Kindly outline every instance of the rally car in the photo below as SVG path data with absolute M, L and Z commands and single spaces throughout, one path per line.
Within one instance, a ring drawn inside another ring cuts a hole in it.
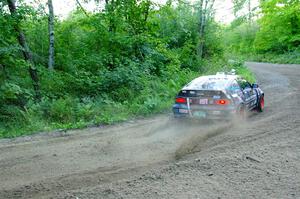
M 264 93 L 260 87 L 255 83 L 251 84 L 240 76 L 234 74 L 234 72 L 230 73 L 218 72 L 216 75 L 202 76 L 195 79 L 183 87 L 177 95 L 173 107 L 173 112 L 175 117 L 189 117 L 200 118 L 215 119 L 230 118 L 233 116 L 245 116 L 246 112 L 253 110 L 260 112 L 264 111 Z

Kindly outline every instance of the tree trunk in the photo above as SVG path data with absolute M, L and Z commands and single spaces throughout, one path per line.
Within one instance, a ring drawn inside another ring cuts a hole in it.
M 86 11 L 81 4 L 79 0 L 76 0 L 77 4 L 86 16 L 89 17 L 88 13 Z
M 211 0 L 211 3 L 210 0 L 205 0 L 205 3 L 204 0 L 200 0 L 200 19 L 199 36 L 199 44 L 197 52 L 199 57 L 202 58 L 203 56 L 204 47 L 205 41 L 205 30 L 208 20 L 211 16 L 211 11 L 212 11 L 215 0 Z M 208 7 L 209 4 L 209 9 Z M 203 4 L 204 2 L 204 6 Z
M 250 24 L 252 19 L 251 5 L 251 0 L 248 0 L 248 13 L 249 11 L 248 16 L 248 20 Z
M 199 40 L 198 53 L 198 55 L 201 59 L 203 56 L 204 40 L 204 32 L 206 17 L 206 9 L 208 2 L 208 0 L 205 1 L 204 8 L 203 7 L 203 0 L 201 0 L 200 3 L 200 23 L 199 34 L 199 38 L 200 42 Z
M 48 0 L 48 5 L 49 11 L 48 20 L 49 38 L 49 52 L 48 69 L 53 71 L 55 62 L 54 55 L 55 50 L 54 45 L 54 38 L 55 40 L 54 33 L 54 14 L 52 0 Z
M 115 19 L 115 15 L 114 11 L 116 6 L 115 4 L 115 0 L 105 0 L 105 9 L 106 13 L 110 16 L 108 18 L 109 22 L 108 26 L 109 32 L 115 33 L 116 32 Z
M 22 52 L 25 60 L 28 64 L 29 68 L 29 73 L 32 80 L 35 93 L 35 99 L 39 101 L 41 98 L 40 88 L 38 75 L 37 70 L 35 67 L 32 57 L 32 55 L 26 41 L 26 38 L 19 25 L 19 21 L 17 18 L 16 8 L 15 4 L 15 0 L 7 0 L 7 1 L 11 15 L 15 18 L 16 22 L 14 25 L 14 28 L 15 30 L 18 34 L 18 41 L 20 45 L 22 48 Z

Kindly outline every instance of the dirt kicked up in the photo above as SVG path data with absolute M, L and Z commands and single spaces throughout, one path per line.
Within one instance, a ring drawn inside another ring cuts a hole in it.
M 0 141 L 0 198 L 300 198 L 300 87 L 300 65 L 282 65 L 258 63 L 246 63 L 255 73 L 259 83 L 265 92 L 266 107 L 263 113 L 252 113 L 246 121 L 214 122 L 174 122 L 169 115 L 162 115 L 144 120 L 133 121 L 109 127 L 45 134 Z

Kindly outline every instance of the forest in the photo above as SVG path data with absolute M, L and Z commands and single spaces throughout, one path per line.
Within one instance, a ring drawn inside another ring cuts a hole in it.
M 95 1 L 95 6 L 100 4 L 104 7 L 94 12 L 86 11 L 82 5 L 83 1 L 76 0 L 77 8 L 65 18 L 56 17 L 52 0 L 40 1 L 39 5 L 34 5 L 25 0 L 0 0 L 0 137 L 8 138 L 22 135 L 59 129 L 81 128 L 114 123 L 158 113 L 170 111 L 175 95 L 181 87 L 195 77 L 205 74 L 211 74 L 221 70 L 225 71 L 235 68 L 239 74 L 253 82 L 256 78 L 243 64 L 244 60 L 280 63 L 300 63 L 300 0 L 260 0 L 257 6 L 252 6 L 252 0 L 233 0 L 233 10 L 235 18 L 230 24 L 222 24 L 215 19 L 217 1 L 211 0 L 188 1 L 180 0 L 168 0 L 164 5 L 147 0 L 115 0 Z

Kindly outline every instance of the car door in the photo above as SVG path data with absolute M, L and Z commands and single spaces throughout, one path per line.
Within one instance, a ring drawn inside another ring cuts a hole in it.
M 235 105 L 239 105 L 243 103 L 244 103 L 244 99 L 245 99 L 243 92 L 241 88 L 236 80 L 233 80 L 230 84 L 229 88 L 228 89 L 229 93 L 230 93 Z
M 247 84 L 248 85 L 246 89 L 249 94 L 249 100 L 248 109 L 251 110 L 255 108 L 256 108 L 257 104 L 257 94 L 256 90 L 252 88 L 252 86 L 248 81 Z
M 256 106 L 257 100 L 256 92 L 253 89 L 250 83 L 245 80 L 241 80 L 240 79 L 239 84 L 242 89 L 244 96 L 244 103 L 247 110 L 251 110 Z

